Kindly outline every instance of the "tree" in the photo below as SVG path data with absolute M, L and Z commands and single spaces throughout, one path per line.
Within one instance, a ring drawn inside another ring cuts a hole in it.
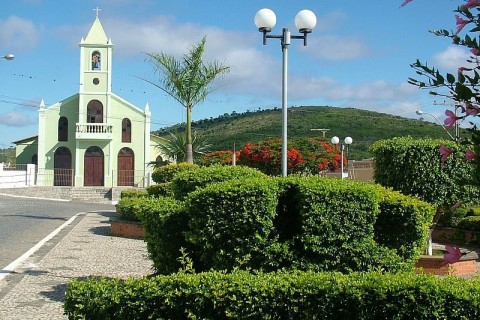
M 409 83 L 428 90 L 431 95 L 442 96 L 454 100 L 458 112 L 454 113 L 450 110 L 444 111 L 447 118 L 444 123 L 446 127 L 452 127 L 456 122 L 469 119 L 471 127 L 467 130 L 471 134 L 460 142 L 466 146 L 465 160 L 473 162 L 476 168 L 475 181 L 480 185 L 480 132 L 474 120 L 480 116 L 480 45 L 478 41 L 480 30 L 480 0 L 466 0 L 464 4 L 459 6 L 455 9 L 456 31 L 449 31 L 444 29 L 431 31 L 434 35 L 450 38 L 453 44 L 464 47 L 469 51 L 470 55 L 463 65 L 459 66 L 456 74 L 445 73 L 418 60 L 410 65 L 423 80 L 409 78 Z M 443 147 L 439 150 L 444 159 L 453 154 L 452 150 Z M 404 6 L 413 0 L 406 0 L 400 6 Z
M 175 159 L 177 163 L 182 162 L 187 162 L 186 143 L 185 135 L 178 133 L 170 133 L 170 139 L 162 140 L 158 142 L 156 146 L 162 154 L 171 159 Z M 194 131 L 192 138 L 191 146 L 192 154 L 192 158 L 197 158 L 203 155 L 209 151 L 210 145 L 206 139 L 201 138 L 197 137 L 196 133 Z
M 190 48 L 188 53 L 184 55 L 182 59 L 178 60 L 172 55 L 164 53 L 146 53 L 150 61 L 155 66 L 155 74 L 159 74 L 160 78 L 157 84 L 152 81 L 144 80 L 154 85 L 169 95 L 180 103 L 186 110 L 186 161 L 193 164 L 192 135 L 192 130 L 191 126 L 192 118 L 192 110 L 194 106 L 204 101 L 209 94 L 213 91 L 211 84 L 218 76 L 222 76 L 229 71 L 229 67 L 221 64 L 216 61 L 206 64 L 202 61 L 205 50 L 206 36 L 198 44 Z

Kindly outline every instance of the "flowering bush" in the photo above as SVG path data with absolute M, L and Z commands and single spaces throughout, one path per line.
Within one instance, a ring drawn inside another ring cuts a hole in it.
M 310 138 L 312 139 L 293 140 L 289 141 L 289 148 L 287 151 L 287 169 L 288 173 L 301 173 L 318 174 L 319 172 L 328 170 L 333 171 L 340 166 L 341 157 L 339 148 L 335 148 L 330 144 L 318 138 Z M 256 168 L 265 173 L 271 175 L 279 175 L 281 171 L 281 155 L 282 139 L 269 139 L 255 144 L 249 143 L 239 152 L 238 159 L 238 164 Z M 344 161 L 346 164 L 346 157 Z
M 232 151 L 215 151 L 203 155 L 200 159 L 198 159 L 196 163 L 201 166 L 209 166 L 217 164 L 224 165 L 232 165 L 233 153 Z M 239 152 L 235 152 L 237 159 L 239 155 Z

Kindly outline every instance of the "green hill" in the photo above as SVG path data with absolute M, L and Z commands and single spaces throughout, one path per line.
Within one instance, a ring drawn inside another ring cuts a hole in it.
M 321 137 L 323 132 L 310 130 L 322 128 L 331 129 L 325 134 L 328 141 L 334 136 L 338 136 L 342 140 L 347 136 L 353 137 L 353 142 L 349 150 L 349 158 L 358 160 L 371 157 L 367 150 L 375 141 L 400 136 L 410 136 L 418 138 L 439 138 L 450 139 L 441 126 L 432 123 L 375 112 L 351 108 L 340 108 L 324 106 L 303 106 L 288 108 L 288 139 L 311 137 Z M 223 150 L 232 150 L 234 142 L 237 150 L 242 148 L 248 141 L 252 143 L 270 138 L 281 138 L 282 123 L 281 110 L 276 108 L 268 110 L 261 110 L 252 112 L 225 114 L 220 117 L 200 120 L 192 123 L 192 128 L 198 135 L 205 136 L 212 145 L 212 151 Z M 161 129 L 155 132 L 157 135 L 168 137 L 167 132 L 185 132 L 185 123 Z

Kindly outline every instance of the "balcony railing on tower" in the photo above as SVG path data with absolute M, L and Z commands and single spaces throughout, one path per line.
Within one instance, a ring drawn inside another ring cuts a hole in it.
M 109 124 L 101 123 L 76 123 L 76 139 L 100 140 L 112 140 L 113 134 L 113 126 Z

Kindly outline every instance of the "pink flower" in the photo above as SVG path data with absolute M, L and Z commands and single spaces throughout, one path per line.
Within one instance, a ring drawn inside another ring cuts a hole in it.
M 444 262 L 450 264 L 454 263 L 458 261 L 459 261 L 462 256 L 462 254 L 459 248 L 448 245 L 446 245 L 445 248 L 447 251 L 448 252 L 444 254 Z
M 466 106 L 466 110 L 465 108 L 463 112 L 465 112 L 466 116 L 474 116 L 474 117 L 478 115 L 480 111 L 478 107 L 475 106 L 470 103 L 467 103 Z M 463 107 L 462 108 L 463 110 Z
M 472 150 L 468 149 L 466 152 L 465 156 L 465 160 L 468 161 L 474 160 L 477 156 L 477 154 L 475 154 Z
M 412 1 L 414 0 L 406 0 L 399 6 L 402 7 L 403 7 Z
M 474 8 L 472 7 L 480 6 L 480 0 L 468 0 L 466 4 L 464 6 L 469 9 Z
M 455 112 L 454 114 L 453 111 L 449 110 L 445 110 L 445 114 L 447 117 L 443 123 L 447 128 L 449 128 L 455 124 L 460 117 L 455 116 Z
M 449 149 L 444 145 L 442 144 L 439 149 L 440 153 L 442 156 L 441 161 L 442 166 L 448 158 L 453 152 L 453 151 Z
M 473 55 L 478 56 L 480 52 L 480 50 L 477 48 L 472 48 L 470 51 Z
M 471 71 L 471 69 L 464 67 L 459 67 L 458 69 L 458 73 L 460 74 L 464 72 L 465 71 Z
M 464 20 L 461 16 L 457 15 L 455 15 L 457 28 L 455 35 L 456 35 L 461 32 L 461 31 L 469 22 L 468 20 Z

